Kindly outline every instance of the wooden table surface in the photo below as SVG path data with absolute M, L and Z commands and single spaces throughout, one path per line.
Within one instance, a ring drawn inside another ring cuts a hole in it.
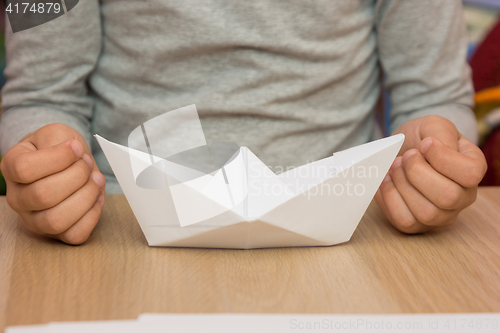
M 390 226 L 376 205 L 372 203 L 350 241 L 344 244 L 330 247 L 234 250 L 149 247 L 123 195 L 109 195 L 100 222 L 88 242 L 81 246 L 70 246 L 32 234 L 24 228 L 14 212 L 9 209 L 4 197 L 0 198 L 0 331 L 4 326 L 78 320 L 133 319 L 143 312 L 180 313 L 415 313 L 440 312 L 500 312 L 500 188 L 481 188 L 475 204 L 464 211 L 455 225 L 421 235 L 403 235 Z

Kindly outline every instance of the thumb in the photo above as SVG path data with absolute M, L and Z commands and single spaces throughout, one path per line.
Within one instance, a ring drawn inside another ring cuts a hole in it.
M 479 148 L 462 135 L 457 144 L 458 150 L 449 149 L 446 145 L 436 138 L 427 138 L 423 140 L 420 147 L 420 151 L 430 165 L 441 174 L 466 188 L 476 187 L 483 177 L 486 171 L 486 161 L 483 154 Z
M 37 149 L 43 149 L 51 147 L 58 145 L 63 142 L 70 140 L 78 140 L 82 145 L 84 149 L 87 145 L 85 141 L 80 140 L 76 135 L 77 131 L 66 125 L 58 123 L 54 123 L 42 127 L 35 132 L 31 135 L 27 137 L 27 141 L 31 142 Z
M 449 120 L 439 116 L 429 116 L 431 117 L 426 117 L 425 121 L 421 124 L 420 129 L 420 136 L 423 142 L 427 138 L 431 137 L 437 139 L 442 143 L 449 149 L 454 151 L 458 151 L 458 142 L 461 135 L 456 127 L 453 122 Z

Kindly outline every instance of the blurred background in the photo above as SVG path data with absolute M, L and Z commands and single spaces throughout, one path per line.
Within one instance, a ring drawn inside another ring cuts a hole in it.
M 480 136 L 480 146 L 485 154 L 488 164 L 488 172 L 480 185 L 487 186 L 500 185 L 500 0 L 463 0 L 465 18 L 470 41 L 469 46 L 469 59 L 473 72 L 474 87 L 476 92 L 475 98 L 476 102 L 475 112 L 477 117 Z M 3 73 L 5 66 L 4 33 L 5 25 L 4 2 L 0 0 L 0 88 L 6 82 Z M 385 108 L 385 127 L 389 128 L 390 122 L 388 115 L 391 103 L 387 102 Z M 0 195 L 5 194 L 5 183 L 0 172 Z
M 469 61 L 472 68 L 474 87 L 476 92 L 475 99 L 476 104 L 475 111 L 478 122 L 478 127 L 480 135 L 480 146 L 486 157 L 488 165 L 488 170 L 481 184 L 487 186 L 500 185 L 500 14 L 500 0 L 464 0 L 465 12 L 464 12 L 470 40 L 469 49 Z

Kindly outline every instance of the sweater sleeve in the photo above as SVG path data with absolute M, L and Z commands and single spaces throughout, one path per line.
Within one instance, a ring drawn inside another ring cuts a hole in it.
M 90 142 L 90 126 L 93 110 L 93 100 L 88 91 L 87 80 L 97 62 L 101 49 L 102 36 L 99 4 L 99 0 L 85 0 L 78 3 L 71 11 L 51 21 L 24 31 L 13 33 L 7 17 L 6 22 L 6 50 L 7 66 L 5 72 L 7 82 L 2 90 L 2 96 L 0 126 L 0 154 L 4 154 L 24 136 L 50 123 L 61 123 L 71 127 L 78 131 Z
M 466 60 L 467 54 L 467 38 L 462 7 L 460 0 L 437 1 L 433 0 L 404 1 L 398 0 L 378 0 L 375 10 L 379 57 L 386 76 L 385 87 L 390 94 L 392 103 L 391 118 L 391 132 L 396 131 L 398 127 L 408 120 L 429 115 L 438 115 L 448 119 L 454 123 L 460 132 L 476 144 L 478 137 L 475 118 L 471 109 L 473 105 L 473 89 L 469 67 Z

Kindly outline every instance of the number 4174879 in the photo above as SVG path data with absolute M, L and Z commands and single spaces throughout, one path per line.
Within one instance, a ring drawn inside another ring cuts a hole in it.
M 49 2 L 43 3 L 17 3 L 13 5 L 9 2 L 8 6 L 6 8 L 6 12 L 11 13 L 23 13 L 30 12 L 38 14 L 49 13 L 58 13 L 61 11 L 61 7 L 60 3 L 53 3 Z

